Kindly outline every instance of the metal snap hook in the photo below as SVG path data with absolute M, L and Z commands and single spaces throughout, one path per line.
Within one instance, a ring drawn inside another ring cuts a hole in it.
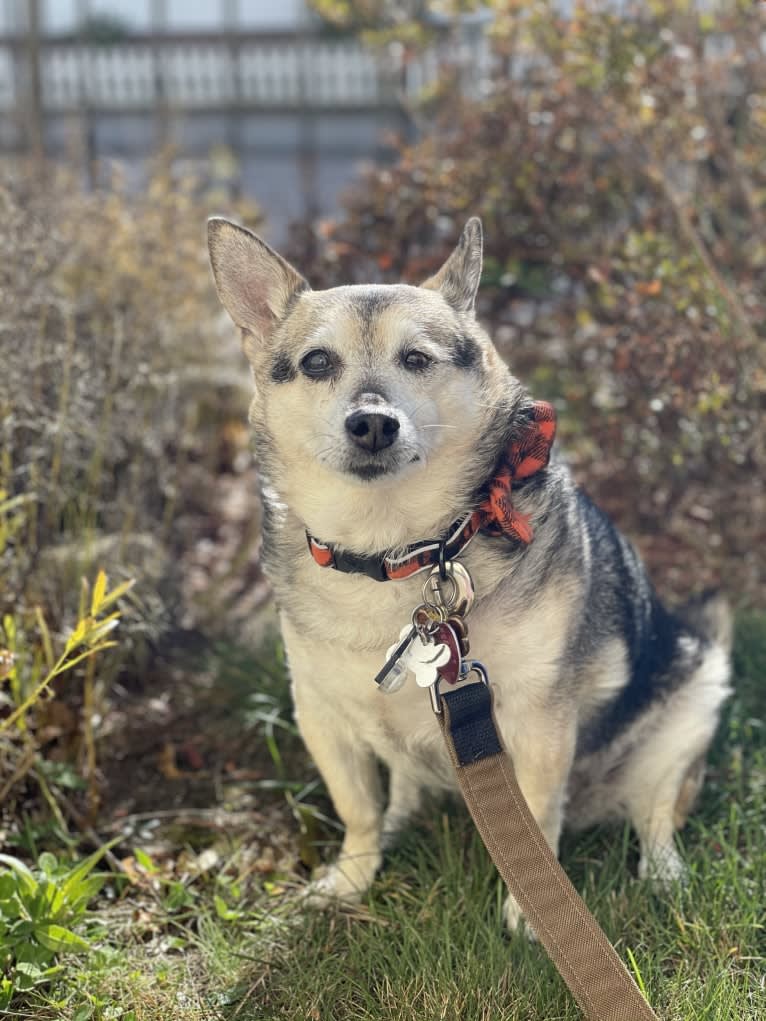
M 443 607 L 450 614 L 465 616 L 469 613 L 474 602 L 475 596 L 472 578 L 464 565 L 456 561 L 445 561 L 446 583 L 441 578 L 441 565 L 435 566 L 426 578 L 423 587 L 423 601 Z
M 491 686 L 486 668 L 479 660 L 465 660 L 464 665 L 465 669 L 460 682 L 468 682 L 472 674 L 476 673 L 479 683 L 484 684 L 488 688 Z M 441 705 L 441 693 L 439 687 L 439 679 L 429 688 L 429 695 L 433 712 L 437 715 L 441 715 L 442 710 Z

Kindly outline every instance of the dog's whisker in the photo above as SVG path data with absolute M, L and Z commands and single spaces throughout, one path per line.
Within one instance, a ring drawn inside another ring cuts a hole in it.
M 497 410 L 506 407 L 505 402 L 501 401 L 494 403 L 490 403 L 478 401 L 474 401 L 475 406 L 487 410 Z
M 329 446 L 317 452 L 315 456 L 319 461 L 328 455 L 333 453 L 336 451 L 336 447 L 332 446 Z
M 410 411 L 409 414 L 412 419 L 415 419 L 420 410 L 428 404 L 431 403 L 431 398 L 426 398 L 416 405 L 415 408 Z

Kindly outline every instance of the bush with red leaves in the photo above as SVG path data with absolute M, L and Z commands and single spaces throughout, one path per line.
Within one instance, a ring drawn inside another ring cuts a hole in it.
M 499 6 L 495 26 L 497 70 L 484 85 L 486 97 L 469 103 L 445 87 L 439 116 L 418 144 L 401 147 L 396 167 L 369 170 L 346 201 L 339 221 L 296 227 L 290 254 L 316 287 L 363 281 L 422 280 L 444 260 L 468 215 L 480 214 L 485 228 L 485 265 L 477 311 L 515 372 L 540 396 L 554 399 L 562 419 L 561 442 L 569 451 L 576 476 L 640 546 L 661 588 L 679 595 L 710 584 L 722 584 L 737 602 L 764 602 L 766 523 L 764 411 L 766 386 L 766 60 L 760 41 L 766 28 L 762 5 L 742 4 L 713 17 L 672 3 L 644 5 L 630 17 L 581 7 L 569 21 L 556 17 L 550 2 Z

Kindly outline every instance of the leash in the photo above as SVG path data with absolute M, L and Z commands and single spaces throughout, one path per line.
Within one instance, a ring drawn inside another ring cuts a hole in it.
M 377 581 L 404 579 L 431 567 L 423 588 L 423 600 L 386 654 L 386 661 L 374 680 L 381 692 L 391 693 L 400 689 L 411 672 L 417 685 L 428 690 L 465 803 L 497 869 L 588 1021 L 657 1021 L 657 1017 L 559 863 L 532 814 L 517 781 L 512 759 L 503 748 L 492 710 L 492 692 L 484 666 L 470 658 L 466 619 L 474 600 L 473 582 L 466 568 L 456 559 L 478 531 L 501 536 L 524 547 L 533 540 L 530 522 L 512 506 L 511 483 L 527 479 L 546 467 L 555 433 L 555 412 L 549 404 L 537 401 L 527 407 L 514 437 L 509 442 L 474 511 L 451 524 L 445 538 L 421 540 L 394 557 L 384 554 L 361 557 L 306 535 L 311 555 L 319 566 L 364 575 Z M 440 685 L 459 686 L 441 693 Z M 472 674 L 478 675 L 478 682 L 469 682 Z
M 604 933 L 560 865 L 535 820 L 518 785 L 511 758 L 502 747 L 492 711 L 492 696 L 488 683 L 476 682 L 438 696 L 441 711 L 437 715 L 464 800 L 486 847 L 501 876 L 587 1019 L 596 1021 L 657 1021 L 657 1015 L 653 1012 Z
M 492 694 L 486 670 L 479 661 L 467 658 L 469 647 L 466 619 L 475 598 L 471 578 L 463 564 L 448 561 L 444 566 L 447 584 L 442 578 L 440 566 L 435 567 L 424 583 L 423 601 L 412 614 L 412 626 L 403 628 L 398 642 L 387 651 L 387 661 L 375 679 L 380 691 L 393 692 L 401 687 L 411 671 L 418 686 L 428 690 L 464 800 L 483 841 L 500 874 L 587 1019 L 597 1021 L 658 1021 L 656 1016 L 628 972 L 617 953 L 565 873 L 532 814 L 517 781 L 512 759 L 503 747 L 492 709 Z M 455 688 L 441 693 L 441 684 Z

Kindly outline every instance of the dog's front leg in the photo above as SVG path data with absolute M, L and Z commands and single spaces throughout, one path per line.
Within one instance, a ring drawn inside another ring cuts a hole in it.
M 557 853 L 560 834 L 563 822 L 567 787 L 576 744 L 576 726 L 573 720 L 557 717 L 555 713 L 540 706 L 533 707 L 527 706 L 520 714 L 515 707 L 495 712 L 505 745 L 511 755 L 519 785 L 530 809 L 551 848 Z M 516 930 L 522 917 L 521 909 L 513 896 L 509 894 L 504 906 L 504 919 L 509 930 Z
M 381 863 L 382 798 L 379 773 L 373 751 L 354 735 L 352 728 L 337 712 L 330 711 L 317 697 L 317 678 L 312 678 L 306 692 L 298 679 L 294 677 L 294 696 L 299 728 L 304 741 L 325 782 L 337 814 L 346 828 L 338 861 L 308 888 L 307 900 L 310 904 L 320 906 L 330 900 L 357 902 L 370 886 Z

